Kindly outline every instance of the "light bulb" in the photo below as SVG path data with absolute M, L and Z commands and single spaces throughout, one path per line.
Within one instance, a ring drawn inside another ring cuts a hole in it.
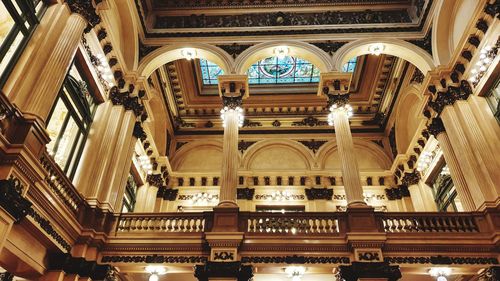
M 447 278 L 444 276 L 439 276 L 438 278 L 437 276 L 437 281 L 447 281 Z
M 149 280 L 150 281 L 158 281 L 159 279 L 158 275 L 155 273 L 154 273 L 150 275 Z

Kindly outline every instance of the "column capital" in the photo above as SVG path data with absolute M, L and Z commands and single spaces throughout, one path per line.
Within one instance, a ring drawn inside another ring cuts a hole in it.
M 350 95 L 349 93 L 343 94 L 336 94 L 338 95 L 326 93 L 326 95 L 328 98 L 327 107 L 331 109 L 333 105 L 336 108 L 340 108 L 344 107 L 349 104 L 350 99 Z
M 148 174 L 146 178 L 146 180 L 151 186 L 160 187 L 163 185 L 163 179 L 161 175 L 162 174 Z
M 459 86 L 448 86 L 447 90 L 445 91 L 438 92 L 433 100 L 431 98 L 428 103 L 428 106 L 433 109 L 436 113 L 441 114 L 445 106 L 449 105 L 453 105 L 457 100 L 467 100 L 472 93 L 472 88 L 467 80 L 462 80 Z
M 242 96 L 222 96 L 223 107 L 225 108 L 226 107 L 229 109 L 233 109 L 233 110 L 239 107 L 241 108 L 242 104 Z
M 436 137 L 441 133 L 446 131 L 443 123 L 441 118 L 437 117 L 435 118 L 433 118 L 432 121 L 427 127 L 428 132 Z
M 417 184 L 421 178 L 419 173 L 416 169 L 411 172 L 405 172 L 403 177 L 402 180 L 403 185 L 409 186 Z
M 248 75 L 218 75 L 218 84 L 219 94 L 221 98 L 228 97 L 240 97 L 241 99 L 249 97 L 249 92 Z
M 99 24 L 101 20 L 99 16 L 97 14 L 92 0 L 67 0 L 67 3 L 72 13 L 76 13 L 80 15 L 84 18 L 86 19 L 88 25 L 87 26 L 85 30 L 86 34 L 87 33 L 94 27 Z
M 361 278 L 385 278 L 389 281 L 395 281 L 401 278 L 402 276 L 398 265 L 390 265 L 386 262 L 352 262 L 352 265 L 348 266 L 338 266 L 339 271 L 338 273 L 343 280 L 350 281 L 356 281 Z
M 141 122 L 137 121 L 134 126 L 133 131 L 133 136 L 137 138 L 137 139 L 141 139 L 141 141 L 144 141 L 147 137 L 146 133 L 143 128 Z

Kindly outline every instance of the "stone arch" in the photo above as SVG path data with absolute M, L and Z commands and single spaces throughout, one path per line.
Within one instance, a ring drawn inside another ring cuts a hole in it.
M 175 171 L 198 172 L 205 172 L 212 171 L 221 172 L 223 158 L 222 145 L 221 141 L 193 141 L 184 145 L 177 151 L 172 159 L 172 170 Z
M 440 1 L 439 5 L 436 12 L 433 20 L 432 41 L 432 46 L 435 60 L 438 65 L 447 65 L 449 62 L 456 48 L 462 39 L 464 33 L 473 23 L 471 21 L 478 9 L 482 9 L 483 5 L 481 1 L 473 0 L 458 0 L 456 1 Z
M 413 137 L 419 126 L 421 118 L 422 118 L 420 112 L 422 105 L 422 99 L 419 95 L 419 88 L 414 85 L 410 85 L 402 91 L 403 96 L 401 98 L 398 102 L 396 109 L 395 127 L 396 143 L 398 153 L 406 153 Z
M 103 16 L 110 26 L 113 31 L 120 31 L 118 32 L 107 32 L 115 49 L 119 50 L 123 67 L 125 71 L 132 71 L 137 69 L 139 61 L 139 40 L 138 36 L 140 24 L 136 16 L 135 4 L 133 0 L 108 0 L 109 9 L 103 10 Z
M 415 45 L 400 39 L 385 38 L 375 39 L 370 38 L 366 39 L 360 39 L 349 43 L 343 46 L 334 54 L 333 63 L 336 70 L 341 70 L 343 65 L 350 59 L 362 55 L 369 54 L 369 48 L 372 44 L 381 43 L 385 46 L 383 53 L 399 57 L 413 64 L 421 71 L 425 74 L 430 70 L 432 70 L 435 66 L 433 59 L 426 51 Z
M 288 171 L 295 170 L 310 170 L 314 165 L 314 155 L 306 147 L 295 141 L 289 140 L 272 139 L 260 141 L 250 147 L 244 154 L 242 158 L 242 168 L 246 170 L 284 170 Z
M 218 65 L 227 74 L 234 73 L 234 61 L 224 50 L 212 45 L 201 43 L 190 43 L 188 44 L 178 44 L 168 45 L 155 50 L 142 59 L 139 66 L 138 71 L 139 76 L 146 77 L 150 76 L 153 71 L 165 64 L 179 59 L 183 59 L 182 49 L 189 48 L 195 49 L 197 53 L 197 57 L 206 59 Z
M 307 60 L 319 68 L 321 72 L 327 72 L 333 69 L 331 58 L 326 52 L 315 46 L 304 42 L 296 41 L 272 41 L 255 45 L 247 49 L 238 56 L 235 62 L 235 72 L 238 74 L 245 74 L 248 68 L 257 61 L 274 56 L 273 51 L 275 47 L 282 46 L 287 46 L 289 49 L 289 55 Z
M 389 170 L 392 163 L 390 158 L 382 148 L 376 144 L 368 140 L 355 138 L 353 141 L 360 172 L 378 170 Z M 317 153 L 318 164 L 320 169 L 325 170 L 341 170 L 341 160 L 338 154 L 338 148 L 335 140 L 332 140 L 322 146 Z

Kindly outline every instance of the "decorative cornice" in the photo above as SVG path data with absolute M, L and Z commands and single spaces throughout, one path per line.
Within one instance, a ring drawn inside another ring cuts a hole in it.
M 237 199 L 240 200 L 244 199 L 245 200 L 252 200 L 255 193 L 255 189 L 246 187 L 248 188 L 237 188 Z
M 415 257 L 384 257 L 384 261 L 395 264 L 424 264 L 447 265 L 458 264 L 462 265 L 464 264 L 473 265 L 482 264 L 480 265 L 491 264 L 499 264 L 498 259 L 494 257 L 455 257 L 445 256 L 437 255 L 439 256 Z
M 411 171 L 413 172 L 405 172 L 403 176 L 402 181 L 403 185 L 409 186 L 413 185 L 418 184 L 418 183 L 420 179 L 420 175 L 418 171 L 416 170 Z
M 46 219 L 36 211 L 32 208 L 30 208 L 28 212 L 28 215 L 32 217 L 35 222 L 38 223 L 41 228 L 58 243 L 66 250 L 69 252 L 71 250 L 71 246 L 69 242 L 68 242 L 55 230 L 50 221 Z
M 114 281 L 118 281 L 116 271 L 112 265 L 99 264 L 95 261 L 88 261 L 81 257 L 73 257 L 67 253 L 48 253 L 48 270 L 63 270 L 65 273 L 78 275 L 80 277 L 89 277 L 93 280 Z
M 427 127 L 428 132 L 434 136 L 435 137 L 437 137 L 440 133 L 445 132 L 445 128 L 441 118 L 437 117 L 435 118 L 433 118 L 432 121 Z
M 235 43 L 231 44 L 233 45 L 215 45 L 218 47 L 224 50 L 225 51 L 235 59 L 239 55 L 244 51 L 253 45 L 242 45 Z
M 387 262 L 353 262 L 351 266 L 342 265 L 338 267 L 339 271 L 338 275 L 345 281 L 356 281 L 361 278 L 385 278 L 389 281 L 395 281 L 399 280 L 402 276 L 398 265 L 391 265 Z
M 101 21 L 100 17 L 96 14 L 96 11 L 91 0 L 68 0 L 66 1 L 71 11 L 71 12 L 80 14 L 80 15 L 86 19 L 88 24 L 85 30 L 86 33 L 91 32 L 89 31 L 101 22 Z
M 263 263 L 268 264 L 272 263 L 279 264 L 350 264 L 350 257 L 341 257 L 337 256 L 333 257 L 313 256 L 302 256 L 294 255 L 292 256 L 252 256 L 242 257 L 241 260 L 242 263 Z
M 322 121 L 315 117 L 310 115 L 300 121 L 296 121 L 292 122 L 292 126 L 302 127 L 306 126 L 310 127 L 321 126 L 327 126 L 328 124 L 328 122 L 326 121 Z
M 181 128 L 194 128 L 196 127 L 195 123 L 189 123 L 184 120 L 179 116 L 175 116 L 174 119 L 174 129 L 177 130 Z
M 134 125 L 133 132 L 133 136 L 142 141 L 146 140 L 147 136 L 147 135 L 142 126 L 141 122 L 139 122 L 137 121 Z
M 333 194 L 333 189 L 323 188 L 307 188 L 309 189 L 305 189 L 305 193 L 308 200 L 332 200 Z
M 32 205 L 32 203 L 23 197 L 21 196 L 22 186 L 18 179 L 11 178 L 7 180 L 0 180 L 0 206 L 13 217 L 16 223 L 20 222 L 23 218 L 27 216 Z
M 168 188 L 165 186 L 161 186 L 158 191 L 157 196 L 157 198 L 163 198 L 163 200 L 171 201 L 175 201 L 177 197 L 179 191 L 178 189 L 174 189 Z
M 238 150 L 242 153 L 243 153 L 252 145 L 256 143 L 256 141 L 248 141 L 240 140 L 240 142 L 238 142 Z
M 193 264 L 204 263 L 208 261 L 208 258 L 204 256 L 174 256 L 152 255 L 146 256 L 103 256 L 100 262 L 109 263 L 149 263 L 147 264 L 156 263 L 188 263 Z
M 148 174 L 146 178 L 146 181 L 151 185 L 157 187 L 161 187 L 163 184 L 163 179 L 161 174 Z
M 394 188 L 389 188 L 385 189 L 387 199 L 390 200 L 402 199 L 404 197 L 410 197 L 410 193 L 407 185 L 400 185 Z
M 341 41 L 343 42 L 325 41 L 327 42 L 314 42 L 310 44 L 312 44 L 326 52 L 330 55 L 332 56 L 335 52 L 343 46 L 349 42 L 347 42 Z
M 297 142 L 299 142 L 308 148 L 314 153 L 316 153 L 322 145 L 326 143 L 328 141 L 318 141 L 313 139 L 309 141 L 304 140 L 300 140 Z
M 253 269 L 251 265 L 242 265 L 242 263 L 238 261 L 234 262 L 216 262 L 208 261 L 203 265 L 195 265 L 195 271 L 194 276 L 200 281 L 206 281 L 214 279 L 225 278 L 235 278 L 239 281 L 248 281 L 252 279 L 253 275 Z

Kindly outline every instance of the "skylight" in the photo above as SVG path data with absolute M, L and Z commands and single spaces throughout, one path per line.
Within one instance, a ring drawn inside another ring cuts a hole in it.
M 248 69 L 249 84 L 256 85 L 276 84 L 315 83 L 319 82 L 320 72 L 318 68 L 308 61 L 290 56 L 286 56 L 282 58 L 276 57 L 270 57 L 257 62 Z M 200 63 L 203 85 L 218 85 L 217 76 L 224 74 L 223 70 L 216 64 L 204 59 L 200 59 Z M 357 62 L 356 57 L 349 60 L 343 67 L 342 72 L 354 72 Z

